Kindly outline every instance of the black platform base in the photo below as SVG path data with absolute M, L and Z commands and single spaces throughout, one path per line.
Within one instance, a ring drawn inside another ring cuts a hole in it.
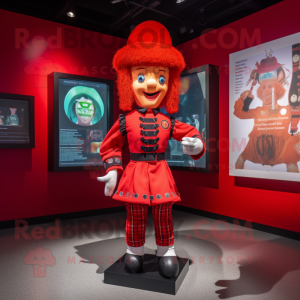
M 143 272 L 139 273 L 130 273 L 125 270 L 125 255 L 119 260 L 114 263 L 114 264 L 104 271 L 104 283 L 121 286 L 151 291 L 175 295 L 180 287 L 189 269 L 189 260 L 185 258 L 178 257 L 179 267 L 179 273 L 177 277 L 171 279 L 167 279 L 163 277 L 159 274 L 158 263 L 157 257 L 155 255 L 145 254 L 143 268 Z

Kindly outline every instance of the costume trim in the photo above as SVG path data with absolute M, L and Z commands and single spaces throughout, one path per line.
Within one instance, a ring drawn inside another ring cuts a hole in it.
M 170 135 L 169 139 L 171 139 L 173 134 L 173 130 L 175 126 L 175 117 L 171 116 L 170 118 L 171 124 Z
M 139 117 L 139 120 L 143 122 L 144 123 L 156 123 L 157 122 L 157 118 L 147 118 Z
M 122 157 L 120 156 L 115 156 L 113 157 L 107 158 L 104 163 L 105 170 L 114 166 L 121 166 L 122 168 Z
M 158 128 L 156 131 L 147 131 L 141 130 L 141 134 L 144 136 L 157 136 L 157 135 L 159 132 Z
M 148 152 L 152 152 L 157 150 L 159 146 L 160 145 L 157 145 L 153 147 L 148 147 L 142 146 L 140 147 L 143 151 Z
M 146 139 L 143 137 L 142 136 L 141 140 L 144 144 L 149 145 L 154 145 L 158 143 L 159 139 L 160 138 L 152 139 Z
M 149 108 L 145 108 L 138 106 L 137 107 L 137 111 L 145 115 L 148 109 Z M 160 108 L 158 107 L 159 108 L 154 108 L 152 109 L 155 116 L 156 116 L 159 111 L 160 113 Z
M 120 132 L 122 133 L 122 137 L 123 136 L 127 134 L 126 127 L 126 114 L 120 114 L 119 116 L 119 120 Z
M 144 129 L 156 129 L 160 126 L 157 124 L 140 124 L 140 127 Z

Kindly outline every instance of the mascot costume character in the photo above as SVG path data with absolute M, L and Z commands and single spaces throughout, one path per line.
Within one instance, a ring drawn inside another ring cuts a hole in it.
M 172 207 L 173 203 L 181 200 L 171 172 L 165 159 L 165 153 L 168 142 L 171 137 L 182 142 L 184 153 L 188 154 L 195 160 L 201 159 L 205 151 L 205 146 L 198 131 L 195 127 L 178 121 L 161 113 L 159 108 L 164 107 L 168 113 L 172 114 L 178 111 L 180 80 L 180 74 L 185 66 L 184 58 L 180 52 L 172 46 L 171 38 L 166 28 L 160 23 L 153 21 L 147 21 L 138 25 L 131 33 L 125 46 L 117 51 L 113 59 L 113 66 L 117 72 L 117 84 L 120 107 L 123 111 L 131 111 L 125 115 L 120 115 L 118 120 L 109 131 L 102 143 L 100 153 L 107 175 L 98 178 L 99 181 L 105 182 L 105 195 L 126 203 L 127 214 L 126 227 L 126 237 L 127 249 L 125 259 L 125 267 L 129 271 L 135 273 L 142 271 L 148 206 L 152 206 L 158 261 L 160 274 L 167 278 L 177 277 L 179 270 L 178 263 L 174 248 L 174 236 L 172 214 Z M 130 153 L 130 161 L 123 173 L 121 148 L 127 137 Z M 123 174 L 118 186 L 113 196 L 116 185 L 118 172 Z M 135 101 L 137 108 L 131 109 Z

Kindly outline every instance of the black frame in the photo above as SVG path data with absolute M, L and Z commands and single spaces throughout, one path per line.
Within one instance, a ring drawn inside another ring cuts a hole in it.
M 205 144 L 206 144 L 206 159 L 205 168 L 174 166 L 169 165 L 170 169 L 177 170 L 192 171 L 196 172 L 211 173 L 218 172 L 219 168 L 219 154 L 217 145 L 219 137 L 219 67 L 211 64 L 208 64 L 201 66 L 181 72 L 181 77 L 205 71 L 205 79 L 206 91 L 204 97 L 205 97 L 206 129 L 206 134 L 207 136 Z
M 87 81 L 91 81 L 100 83 L 104 83 L 109 85 L 108 115 L 107 122 L 107 128 L 110 129 L 113 123 L 113 80 L 94 77 L 84 76 L 58 72 L 49 73 L 48 78 L 48 171 L 58 172 L 63 171 L 86 171 L 83 166 L 65 167 L 59 167 L 59 79 L 61 78 Z M 97 166 L 97 170 L 104 170 L 104 166 Z
M 21 101 L 28 101 L 29 103 L 29 143 L 27 144 L 4 143 L 0 143 L 0 148 L 35 148 L 35 115 L 34 100 L 34 96 L 17 94 L 5 93 L 0 93 L 0 99 L 14 100 Z

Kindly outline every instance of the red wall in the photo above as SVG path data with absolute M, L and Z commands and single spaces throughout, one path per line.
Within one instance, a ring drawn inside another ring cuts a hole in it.
M 104 196 L 104 184 L 92 179 L 90 172 L 70 172 L 52 173 L 47 171 L 47 95 L 46 74 L 55 71 L 111 79 L 115 79 L 111 67 L 113 53 L 124 44 L 125 40 L 72 27 L 2 10 L 0 10 L 0 39 L 1 43 L 0 70 L 0 92 L 31 95 L 35 95 L 35 112 L 36 144 L 35 149 L 0 149 L 0 196 L 1 202 L 0 221 L 23 218 L 104 208 L 118 206 L 123 204 Z M 39 70 L 28 70 L 27 66 L 29 61 L 38 58 L 36 64 Z M 79 45 L 68 42 L 67 34 L 73 34 Z M 115 113 L 114 118 L 116 119 L 119 113 L 116 95 L 114 90 Z M 84 35 L 88 36 L 90 34 L 95 34 L 90 43 L 84 43 Z M 19 42 L 21 37 L 28 34 L 28 38 L 23 42 Z M 46 45 L 42 38 L 49 41 Z M 52 37 L 58 35 L 58 39 Z M 47 70 L 42 69 L 46 66 Z
M 89 45 L 78 45 L 70 50 L 63 46 L 59 49 L 44 48 L 36 49 L 39 45 L 32 46 L 28 50 L 21 45 L 20 49 L 15 46 L 15 28 L 26 28 L 29 33 L 29 41 L 38 35 L 45 37 L 56 35 L 57 28 L 64 30 L 72 27 L 0 10 L 0 26 L 6 28 L 6 32 L 0 31 L 0 40 L 5 42 L 1 48 L 0 92 L 35 95 L 36 103 L 36 148 L 32 150 L 1 150 L 0 163 L 0 181 L 2 209 L 0 211 L 0 220 L 5 220 L 63 213 L 117 206 L 123 204 L 103 196 L 103 185 L 90 177 L 89 172 L 74 172 L 52 173 L 47 172 L 47 108 L 46 88 L 37 86 L 43 84 L 43 79 L 39 78 L 36 84 L 32 75 L 26 74 L 24 70 L 29 60 L 41 56 L 52 60 L 58 71 L 112 79 L 113 75 L 109 70 L 101 69 L 102 65 L 110 68 L 113 54 L 125 41 L 102 34 L 103 42 L 117 41 L 113 47 L 100 46 L 94 41 L 96 48 L 92 49 Z M 300 220 L 299 216 L 300 206 L 300 183 L 246 178 L 236 178 L 229 176 L 229 153 L 225 146 L 221 143 L 219 173 L 205 174 L 190 172 L 172 171 L 182 198 L 181 205 L 285 229 L 300 232 Z M 216 49 L 209 49 L 197 38 L 180 46 L 189 69 L 209 63 L 220 67 L 219 137 L 223 139 L 229 139 L 229 77 L 228 72 L 229 54 L 255 45 L 260 42 L 239 46 L 244 29 L 250 36 L 257 29 L 262 43 L 292 34 L 300 31 L 300 25 L 298 21 L 299 1 L 285 0 L 283 2 L 226 26 L 206 35 L 206 40 L 209 44 L 216 43 Z M 236 31 L 238 44 L 234 46 L 225 46 L 237 40 L 231 38 Z M 80 34 L 92 32 L 76 29 L 76 36 L 79 40 Z M 225 45 L 222 42 L 222 35 L 227 30 L 232 33 L 224 35 Z M 117 100 L 114 96 L 115 108 L 117 108 Z M 114 119 L 120 113 L 116 109 Z
M 220 67 L 219 88 L 220 93 L 219 100 L 219 138 L 224 141 L 220 143 L 219 164 L 219 174 L 196 174 L 188 172 L 183 173 L 177 171 L 173 173 L 183 200 L 180 204 L 189 207 L 272 226 L 293 231 L 300 232 L 300 183 L 274 180 L 267 180 L 247 178 L 241 178 L 229 176 L 229 154 L 225 140 L 229 138 L 229 76 L 228 72 L 229 60 L 229 54 L 235 52 L 299 32 L 300 26 L 298 15 L 300 8 L 300 1 L 286 0 L 282 2 L 205 35 L 205 39 L 208 44 L 217 47 L 213 49 L 208 49 L 206 44 L 199 37 L 178 47 L 183 52 L 189 69 L 209 63 Z M 246 32 L 250 37 L 256 31 L 262 42 L 240 44 Z

